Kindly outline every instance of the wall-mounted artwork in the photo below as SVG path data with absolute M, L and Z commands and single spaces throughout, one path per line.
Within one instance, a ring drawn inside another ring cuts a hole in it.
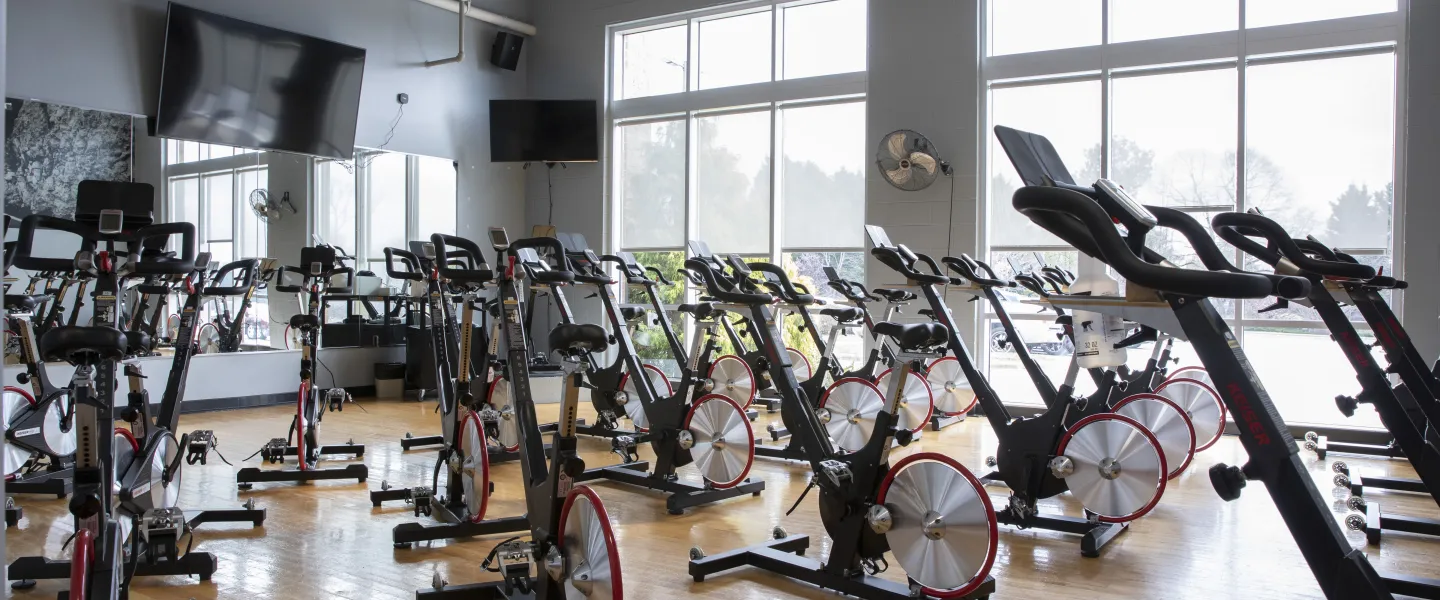
M 5 212 L 16 217 L 38 214 L 69 218 L 74 215 L 76 187 L 82 180 L 132 181 L 132 118 L 126 115 L 7 97 L 5 115 Z

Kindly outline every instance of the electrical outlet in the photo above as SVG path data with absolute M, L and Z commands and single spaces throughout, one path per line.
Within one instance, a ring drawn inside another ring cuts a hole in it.
M 408 104 L 409 100 L 408 94 L 404 93 L 399 93 L 396 98 L 398 103 L 402 105 Z

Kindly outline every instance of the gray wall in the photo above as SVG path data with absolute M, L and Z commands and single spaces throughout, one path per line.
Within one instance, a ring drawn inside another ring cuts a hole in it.
M 552 99 L 593 99 L 604 102 L 606 77 L 605 30 L 608 25 L 729 3 L 713 0 L 535 0 L 531 13 L 542 34 L 526 46 L 533 72 L 529 89 L 529 97 Z M 553 184 L 554 224 L 559 232 L 583 234 L 590 246 L 598 252 L 612 250 L 605 226 L 605 204 L 609 195 L 603 183 L 606 161 L 596 164 L 578 163 L 552 169 L 548 174 Z M 547 224 L 550 211 L 546 167 L 533 165 L 529 170 L 526 188 L 525 231 L 528 236 L 529 226 Z M 578 320 L 582 322 L 602 323 L 604 318 L 597 299 L 583 299 L 588 294 L 572 293 L 567 296 Z M 537 310 L 534 330 L 540 332 L 547 331 L 559 317 L 552 308 L 547 316 L 544 310 Z M 537 344 L 544 345 L 544 335 L 536 335 Z M 601 148 L 607 157 L 609 148 Z
M 0 0 L 0 98 L 5 97 L 6 47 L 6 38 L 5 33 L 8 9 L 7 0 Z M 0 127 L 0 164 L 3 164 L 4 132 Z M 0 552 L 6 552 L 6 537 L 4 531 L 0 531 Z M 4 179 L 0 176 L 0 208 L 3 208 L 4 188 Z M 0 497 L 7 497 L 5 493 L 5 485 L 2 478 L 0 478 Z M 0 575 L 8 571 L 8 566 L 0 567 Z M 0 306 L 0 318 L 4 318 L 4 309 Z
M 867 138 L 873 146 L 889 132 L 909 128 L 927 136 L 953 168 L 953 174 L 918 192 L 901 191 L 885 181 L 876 169 L 866 169 L 867 224 L 884 226 L 892 241 L 937 258 L 964 252 L 974 254 L 977 243 L 978 91 L 978 1 L 912 0 L 904 2 L 870 1 L 868 20 L 869 25 Z M 958 327 L 973 340 L 974 306 L 966 295 L 949 298 Z M 867 282 L 872 288 L 904 283 L 904 278 L 872 258 L 867 264 Z M 918 62 L 915 56 L 929 57 Z
M 1404 204 L 1398 227 L 1403 229 L 1405 268 L 1403 275 L 1411 286 L 1404 294 L 1404 324 L 1423 357 L 1432 358 L 1440 354 L 1440 324 L 1437 320 L 1437 310 L 1440 306 L 1440 239 L 1435 233 L 1440 221 L 1440 204 L 1435 200 L 1440 191 L 1440 172 L 1433 166 L 1440 162 L 1440 40 L 1431 34 L 1440 22 L 1440 2 L 1411 1 L 1405 57 L 1407 97 L 1402 100 L 1400 125 L 1405 130 L 1406 158 L 1402 179 Z
M 495 27 L 467 19 L 466 57 L 463 63 L 427 68 L 422 62 L 454 55 L 456 47 L 455 14 L 409 0 L 258 0 L 250 2 L 187 0 L 187 4 L 251 21 L 366 48 L 367 58 L 355 145 L 380 148 L 397 110 L 396 93 L 408 93 L 410 101 L 386 149 L 453 159 L 460 163 L 458 235 L 481 239 L 490 225 L 526 231 L 524 213 L 525 179 L 518 165 L 491 164 L 489 154 L 488 99 L 526 97 L 527 61 L 523 55 L 517 72 L 500 70 L 487 62 Z M 166 0 L 49 0 L 17 4 L 10 34 L 13 47 L 20 49 L 6 79 L 13 96 L 138 115 L 152 113 L 158 94 Z M 288 191 L 300 214 L 287 216 L 270 227 L 268 255 L 292 264 L 309 241 L 311 176 L 307 160 L 297 155 L 271 153 L 269 186 L 277 196 Z M 137 162 L 137 180 L 159 184 L 159 141 L 145 136 L 143 124 L 136 129 Z M 529 18 L 527 0 L 486 0 L 475 5 L 523 20 Z M 293 297 L 277 296 L 272 302 L 272 318 L 283 320 L 298 309 Z M 279 337 L 284 325 L 272 328 Z
M 523 223 L 524 178 L 518 166 L 489 163 L 488 99 L 525 97 L 527 70 L 524 57 L 518 72 L 502 71 L 487 62 L 495 27 L 469 19 L 465 62 L 427 69 L 422 62 L 454 55 L 456 14 L 409 0 L 256 0 L 244 2 L 189 0 L 187 4 L 243 19 L 367 48 L 367 58 L 356 145 L 380 147 L 396 112 L 395 94 L 407 92 L 411 99 L 387 149 L 455 159 L 461 163 L 459 235 L 480 237 L 491 224 L 519 228 Z M 157 100 L 166 0 L 48 0 L 18 3 L 8 31 L 15 58 L 6 81 L 13 96 L 132 114 L 152 113 Z M 530 6 L 526 0 L 485 0 L 476 6 L 525 20 Z M 277 192 L 290 191 L 297 204 L 307 196 L 309 179 L 272 181 Z

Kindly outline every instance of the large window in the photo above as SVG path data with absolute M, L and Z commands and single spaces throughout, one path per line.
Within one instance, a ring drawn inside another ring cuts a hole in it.
M 166 140 L 164 150 L 164 171 L 167 182 L 166 217 L 169 222 L 190 222 L 197 225 L 199 251 L 210 252 L 212 263 L 216 268 L 239 259 L 267 257 L 268 228 L 266 222 L 252 207 L 252 201 L 258 204 L 268 192 L 268 155 L 262 152 L 202 143 Z M 246 343 L 267 344 L 269 339 L 268 306 L 263 290 L 258 292 L 245 320 Z M 205 306 L 203 318 L 210 319 L 216 306 Z
M 340 247 L 360 260 L 357 270 L 368 270 L 385 279 L 384 247 L 406 248 L 411 240 L 428 240 L 433 233 L 455 235 L 457 219 L 457 170 L 452 160 L 396 153 L 363 150 L 356 153 L 355 161 L 316 160 L 314 170 L 316 207 L 315 234 L 318 241 Z
M 1312 235 L 1390 273 L 1398 264 L 1394 237 L 1396 140 L 1397 50 L 1404 21 L 1395 0 L 1108 0 L 989 0 L 983 73 L 989 126 L 1004 125 L 1043 134 L 1051 139 L 1077 182 L 1088 183 L 1103 175 L 1121 184 L 1141 202 L 1178 208 L 1207 223 L 1217 212 L 1258 209 L 1299 235 Z M 1314 311 L 1297 305 L 1273 307 L 1267 301 L 1217 301 L 1216 306 L 1237 333 L 1280 410 L 1292 422 L 1344 426 L 1379 426 L 1372 410 L 1347 419 L 1324 400 L 1359 386 Z M 1009 201 L 1020 180 L 992 134 L 988 135 L 985 186 L 988 255 L 998 271 L 1029 270 L 1041 263 L 1074 265 L 1076 252 L 1014 211 Z M 1039 399 L 1009 347 L 987 341 L 989 373 L 1007 402 L 1035 402 Z M 1048 348 L 1050 314 L 1037 314 L 1023 302 L 1013 302 L 1023 334 L 1045 368 L 1058 378 L 1070 358 L 1064 348 Z M 1199 266 L 1191 247 L 1177 235 L 1151 235 L 1150 246 L 1182 266 Z M 988 309 L 980 331 L 993 333 L 999 326 Z M 1147 357 L 1145 348 L 1131 352 L 1132 364 Z M 1245 258 L 1222 242 L 1237 265 Z M 1194 361 L 1193 352 L 1181 347 L 1181 361 Z M 1302 377 L 1293 366 L 1307 365 Z
M 866 1 L 862 0 L 751 3 L 744 8 L 720 7 L 676 17 L 666 17 L 612 27 L 610 215 L 612 249 L 634 251 L 642 263 L 654 262 L 671 279 L 684 260 L 686 240 L 704 240 L 716 254 L 736 254 L 785 266 L 795 281 L 824 296 L 835 297 L 826 284 L 825 267 L 834 267 L 846 278 L 864 280 L 864 171 L 868 159 L 865 138 Z M 670 351 L 653 325 L 640 326 L 637 341 L 646 360 L 663 365 Z M 816 359 L 818 352 L 807 334 L 793 323 L 787 327 L 787 342 Z M 844 363 L 858 362 L 861 353 L 859 336 L 848 336 L 835 349 Z M 695 294 L 678 287 L 663 295 L 667 304 Z M 628 291 L 628 301 L 643 304 L 643 293 Z M 829 319 L 816 318 L 823 334 L 829 334 Z

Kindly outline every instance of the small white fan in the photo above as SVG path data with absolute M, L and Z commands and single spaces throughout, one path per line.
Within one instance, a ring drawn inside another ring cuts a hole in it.
M 278 203 L 273 201 L 267 189 L 257 188 L 250 193 L 248 199 L 251 210 L 261 221 L 268 222 L 272 220 L 278 221 L 281 217 L 280 206 L 287 208 L 290 214 L 295 214 L 297 210 L 290 201 L 288 191 L 284 194 Z
M 918 191 L 929 187 L 941 174 L 949 175 L 951 171 L 949 164 L 941 159 L 938 152 L 926 137 L 912 130 L 897 130 L 885 136 L 880 142 L 877 151 L 876 162 L 884 179 L 896 188 L 906 191 Z

